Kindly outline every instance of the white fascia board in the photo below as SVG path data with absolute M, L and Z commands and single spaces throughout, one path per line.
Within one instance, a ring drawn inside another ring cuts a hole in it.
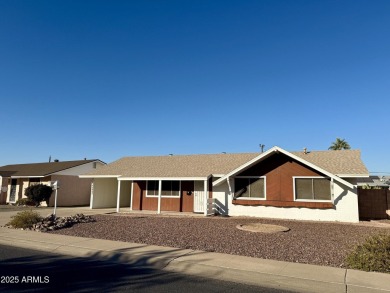
M 370 177 L 369 174 L 334 174 L 337 175 L 338 177 L 345 178 L 368 178 Z
M 120 181 L 124 180 L 143 181 L 154 181 L 158 180 L 167 181 L 203 181 L 208 179 L 208 177 L 121 177 L 117 179 Z
M 208 177 L 222 177 L 226 175 L 227 174 L 212 174 Z
M 213 181 L 213 186 L 217 186 L 219 185 L 228 178 L 238 173 L 239 172 L 244 170 L 248 168 L 254 164 L 262 159 L 267 157 L 272 153 L 276 151 L 278 151 L 279 148 L 275 146 L 251 160 L 237 168 L 230 172 L 214 182 Z
M 19 178 L 43 178 L 47 176 L 51 176 L 50 175 L 46 175 L 44 176 L 12 176 L 10 177 L 15 179 Z
M 78 175 L 79 178 L 118 178 L 122 175 Z
M 313 169 L 335 180 L 352 189 L 354 185 L 339 177 L 301 158 L 287 151 L 286 151 L 279 147 L 276 146 L 258 156 L 247 163 L 237 168 L 228 174 L 214 182 L 212 186 L 216 186 L 220 184 L 229 177 L 230 177 L 247 168 L 267 157 L 271 154 L 275 152 L 279 152 Z

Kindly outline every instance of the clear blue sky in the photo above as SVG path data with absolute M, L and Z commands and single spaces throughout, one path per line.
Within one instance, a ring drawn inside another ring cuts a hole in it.
M 49 155 L 60 160 L 95 158 L 110 162 L 124 156 L 234 152 L 258 152 L 260 143 L 268 148 L 277 145 L 287 150 L 326 150 L 337 137 L 346 139 L 354 149 L 360 149 L 365 163 L 370 171 L 390 172 L 390 1 L 324 1 L 208 1 L 46 1 L 32 0 L 28 1 L 2 0 L 0 4 L 0 100 L 1 142 L 0 165 L 19 163 L 48 161 Z

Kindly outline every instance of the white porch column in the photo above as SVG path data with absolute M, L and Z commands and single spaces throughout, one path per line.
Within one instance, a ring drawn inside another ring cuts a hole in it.
M 130 207 L 129 205 L 130 210 L 132 210 L 133 196 L 134 181 L 131 181 L 131 185 L 130 198 Z
M 160 214 L 161 212 L 161 194 L 162 186 L 162 182 L 163 181 L 159 180 L 158 198 L 158 208 L 157 213 Z
M 118 180 L 117 196 L 117 205 L 116 212 L 120 212 L 120 194 L 121 182 L 122 181 Z
M 204 180 L 204 215 L 207 216 L 208 200 L 208 193 L 207 189 L 208 181 L 206 180 Z
M 92 179 L 91 186 L 90 201 L 90 209 L 93 209 L 93 203 L 94 187 L 94 179 Z

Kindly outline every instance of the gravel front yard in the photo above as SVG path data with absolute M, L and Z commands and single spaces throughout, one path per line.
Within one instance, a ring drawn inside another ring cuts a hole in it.
M 369 235 L 381 233 L 390 233 L 389 225 L 383 228 L 349 224 L 313 222 L 260 219 L 256 218 L 184 217 L 146 215 L 95 215 L 96 222 L 75 225 L 70 228 L 59 230 L 51 233 L 68 235 L 148 244 L 240 255 L 268 259 L 339 267 L 343 267 L 344 258 L 350 249 L 357 243 L 362 241 Z M 261 223 L 285 226 L 291 229 L 290 231 L 271 234 L 265 233 L 255 233 L 236 229 L 237 224 Z

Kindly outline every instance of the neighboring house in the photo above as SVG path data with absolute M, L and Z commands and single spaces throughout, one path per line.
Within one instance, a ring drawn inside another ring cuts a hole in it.
M 368 177 L 368 172 L 362 161 L 358 150 L 295 152 L 288 152 L 276 146 L 263 153 L 164 156 L 142 157 L 125 157 L 81 177 L 82 178 L 93 178 L 90 208 L 117 207 L 117 211 L 124 208 L 135 210 L 170 211 L 204 213 L 217 212 L 224 215 L 237 216 L 249 216 L 290 219 L 355 222 L 359 221 L 357 190 L 356 182 L 360 178 Z
M 57 206 L 76 206 L 89 204 L 91 185 L 91 179 L 80 179 L 79 175 L 88 173 L 106 164 L 99 160 L 78 160 L 72 161 L 38 163 L 24 164 L 8 165 L 0 167 L 1 203 L 16 203 L 18 199 L 25 198 L 24 190 L 31 185 L 40 183 L 48 185 L 53 181 L 58 181 L 60 188 L 58 189 L 57 202 Z M 49 204 L 50 206 L 54 205 L 54 196 L 51 196 Z
M 390 189 L 390 176 L 386 176 L 382 175 L 382 176 L 375 175 L 371 175 L 369 178 L 365 178 L 361 180 L 359 180 L 358 185 L 359 187 L 366 188 L 371 188 L 386 189 Z

